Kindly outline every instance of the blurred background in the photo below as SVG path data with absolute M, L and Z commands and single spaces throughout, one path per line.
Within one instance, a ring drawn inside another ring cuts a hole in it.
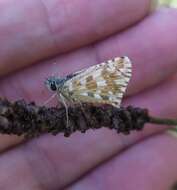
M 177 0 L 159 0 L 159 5 L 161 5 L 173 7 L 177 8 Z

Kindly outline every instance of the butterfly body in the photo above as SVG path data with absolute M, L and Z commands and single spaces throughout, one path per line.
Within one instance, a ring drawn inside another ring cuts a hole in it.
M 72 74 L 67 76 L 63 78 L 57 77 L 49 77 L 45 82 L 49 89 L 56 91 L 59 96 L 62 97 L 69 102 L 74 103 L 82 103 L 105 104 L 109 104 L 114 106 L 119 107 L 124 93 L 125 93 L 126 88 L 131 77 L 131 62 L 128 57 L 118 57 L 88 68 Z

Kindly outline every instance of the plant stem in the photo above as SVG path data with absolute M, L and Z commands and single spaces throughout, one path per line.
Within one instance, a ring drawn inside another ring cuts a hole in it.
M 162 118 L 152 117 L 150 115 L 149 120 L 150 118 L 149 123 L 155 124 L 166 125 L 173 126 L 177 126 L 177 119 Z

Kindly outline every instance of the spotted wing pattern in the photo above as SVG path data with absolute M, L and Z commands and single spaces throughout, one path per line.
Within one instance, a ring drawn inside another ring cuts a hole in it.
M 131 77 L 131 62 L 128 57 L 118 57 L 111 60 L 109 60 L 100 64 L 92 66 L 87 69 L 86 69 L 76 73 L 79 73 L 75 75 L 71 79 L 67 80 L 64 85 L 65 92 L 65 96 L 67 96 L 67 99 L 71 100 L 74 102 L 83 102 L 99 104 L 109 104 L 114 106 L 119 107 L 123 96 L 126 90 L 129 81 Z

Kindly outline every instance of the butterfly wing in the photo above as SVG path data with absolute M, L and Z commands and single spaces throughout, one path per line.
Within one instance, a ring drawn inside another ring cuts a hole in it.
M 67 92 L 68 99 L 72 99 L 72 101 L 77 102 L 99 103 L 108 104 L 119 107 L 124 93 L 125 93 L 126 89 L 126 88 L 131 77 L 131 62 L 128 57 L 118 57 L 112 60 L 109 60 L 100 64 L 92 66 L 87 69 L 80 71 L 65 83 L 64 87 Z

